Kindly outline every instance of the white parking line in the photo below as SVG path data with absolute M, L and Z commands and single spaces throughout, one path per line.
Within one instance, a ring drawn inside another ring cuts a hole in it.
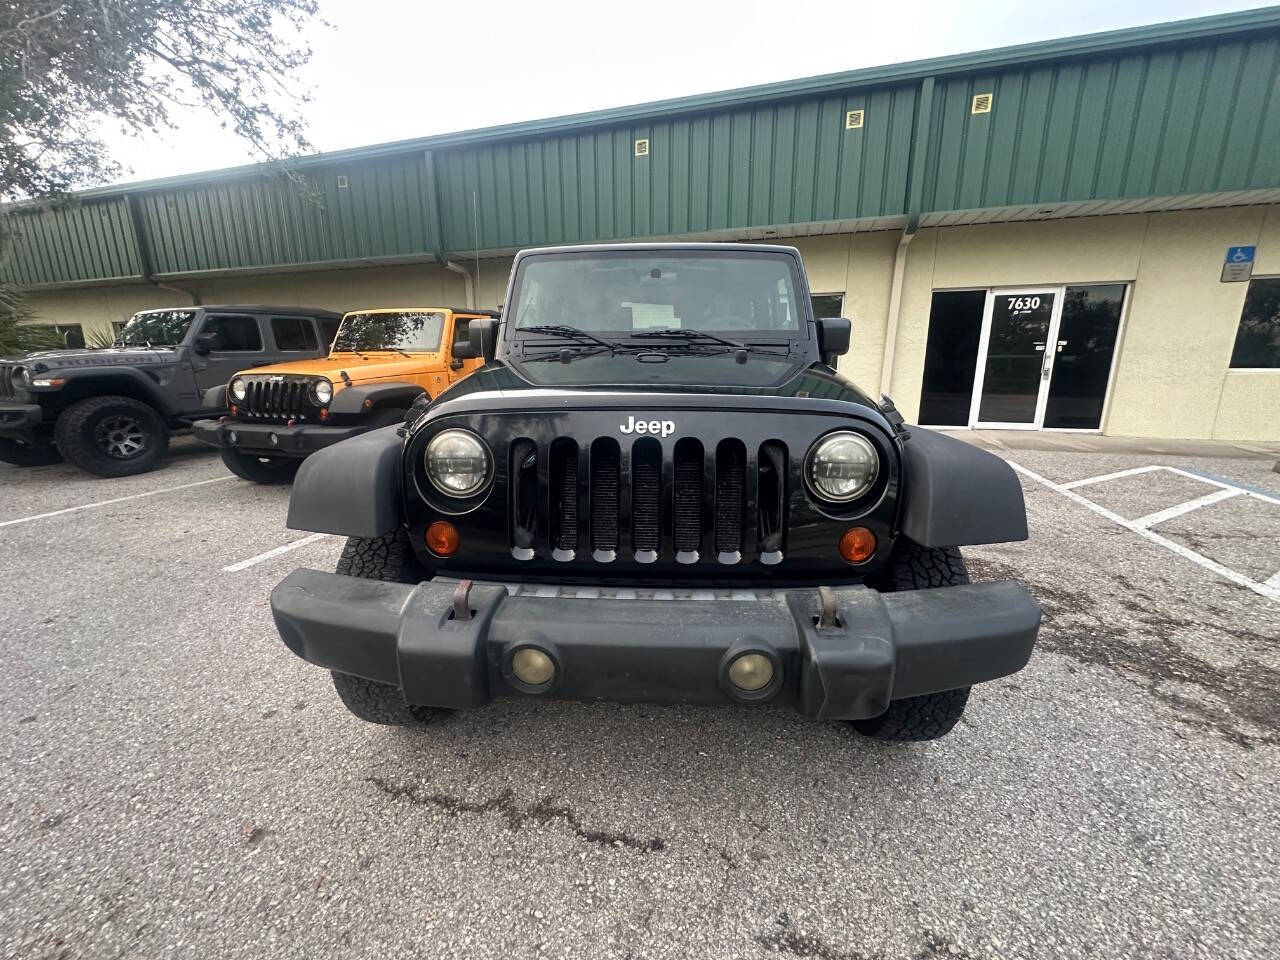
M 223 567 L 222 572 L 238 572 L 275 557 L 329 537 L 329 534 L 316 533 L 268 551 L 251 558 Z
M 1269 578 L 1264 584 L 1264 586 L 1271 587 L 1280 590 L 1280 571 Z
M 174 486 L 87 504 L 83 504 L 59 510 L 0 522 L 0 528 L 58 516 L 79 511 L 103 507 L 114 504 L 219 482 L 234 478 L 229 475 Z
M 1071 489 L 1083 486 L 1160 470 L 1165 468 L 1157 465 L 1130 469 L 1055 485 L 1062 489 Z
M 1220 489 L 1196 499 L 1184 502 L 1130 521 L 1135 527 L 1150 527 L 1200 508 L 1237 496 L 1244 495 L 1247 491 L 1236 489 Z
M 1077 493 L 1067 485 L 1056 483 L 1012 461 L 1007 461 L 1011 467 L 1028 477 L 1099 515 L 1162 547 L 1268 599 L 1280 602 L 1280 584 L 1273 584 L 1276 576 L 1264 583 L 1259 583 L 1209 558 L 1122 517 Z M 1149 470 L 1135 470 L 1125 475 L 1135 475 Z

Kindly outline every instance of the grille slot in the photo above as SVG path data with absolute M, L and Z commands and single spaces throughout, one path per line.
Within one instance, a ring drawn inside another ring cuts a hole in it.
M 601 436 L 582 446 L 565 436 L 544 445 L 525 437 L 510 445 L 509 525 L 514 557 L 525 561 L 548 553 L 562 561 L 590 559 L 603 564 L 629 552 L 639 562 L 713 563 L 732 564 L 749 555 L 771 564 L 781 561 L 786 519 L 788 451 L 780 441 L 768 441 L 750 452 L 740 439 L 723 439 L 712 451 L 695 438 L 683 438 L 667 449 L 654 437 L 639 438 L 627 449 L 613 437 Z
M 7 365 L 0 365 L 0 399 L 13 399 L 16 395 L 16 389 L 12 380 L 12 376 L 15 368 Z
M 556 550 L 571 553 L 575 550 L 578 538 L 578 499 L 577 492 L 578 470 L 578 450 L 576 442 L 562 439 L 553 443 L 551 448 L 550 467 L 552 544 Z
M 601 438 L 592 443 L 590 461 L 590 502 L 591 546 L 593 551 L 614 554 L 619 547 L 620 471 L 620 451 L 617 442 L 610 438 Z
M 661 536 L 661 491 L 662 453 L 660 444 L 656 440 L 644 439 L 636 442 L 632 452 L 632 534 L 633 548 L 636 552 L 649 551 L 655 552 L 659 549 Z
M 674 547 L 678 554 L 696 553 L 700 545 L 702 529 L 702 473 L 703 449 L 701 443 L 696 440 L 685 438 L 676 444 L 674 456 L 674 510 L 673 537 Z
M 253 418 L 276 420 L 305 420 L 317 410 L 310 400 L 310 381 L 304 378 L 290 377 L 282 380 L 248 379 L 245 399 L 236 406 L 240 415 Z
M 718 445 L 716 457 L 715 510 L 715 546 L 718 553 L 723 554 L 739 553 L 743 546 L 744 520 L 746 512 L 746 458 L 745 447 L 740 440 L 724 440 Z

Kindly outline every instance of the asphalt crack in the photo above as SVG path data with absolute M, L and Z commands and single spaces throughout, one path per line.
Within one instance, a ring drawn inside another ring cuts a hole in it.
M 1128 592 L 1116 602 L 1134 615 L 1138 628 L 1121 627 L 1094 595 L 1028 580 L 1007 564 L 975 558 L 967 560 L 977 579 L 1021 579 L 1042 606 L 1045 621 L 1037 648 L 1065 656 L 1082 664 L 1100 666 L 1141 678 L 1140 686 L 1177 713 L 1180 721 L 1201 727 L 1248 750 L 1263 744 L 1280 744 L 1280 672 L 1246 653 L 1247 646 L 1260 651 L 1274 645 L 1274 638 L 1247 629 L 1171 616 L 1161 609 L 1177 599 L 1169 597 L 1155 598 L 1119 573 L 1113 579 Z M 1220 668 L 1188 652 L 1178 641 L 1181 635 L 1208 634 L 1225 637 L 1241 657 L 1231 669 Z M 1187 685 L 1205 692 L 1205 701 L 1187 695 Z
M 785 910 L 778 917 L 773 928 L 766 933 L 756 936 L 755 940 L 764 947 L 778 953 L 804 958 L 816 958 L 820 960 L 887 960 L 882 952 L 868 953 L 857 950 L 844 950 L 815 934 L 801 932 Z M 911 956 L 910 960 L 933 960 L 938 957 L 950 960 L 975 960 L 974 955 L 962 948 L 952 939 L 927 930 L 923 934 L 923 943 L 919 950 Z
M 647 854 L 666 850 L 666 841 L 660 837 L 641 839 L 625 833 L 587 828 L 573 809 L 547 796 L 526 807 L 517 803 L 512 790 L 505 791 L 497 797 L 476 801 L 448 794 L 427 791 L 415 784 L 395 784 L 375 775 L 365 779 L 393 799 L 402 799 L 412 804 L 432 807 L 452 816 L 467 814 L 499 814 L 505 821 L 509 830 L 517 831 L 529 823 L 545 825 L 555 821 L 564 822 L 581 840 L 604 846 L 630 849 Z

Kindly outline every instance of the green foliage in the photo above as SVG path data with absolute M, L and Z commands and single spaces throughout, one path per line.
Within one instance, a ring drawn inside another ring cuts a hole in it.
M 61 339 L 51 326 L 30 325 L 26 323 L 32 316 L 22 294 L 0 284 L 0 357 L 18 356 L 36 350 L 60 348 L 64 345 Z
M 241 136 L 261 159 L 278 158 L 308 148 L 297 106 L 306 100 L 295 78 L 312 53 L 301 31 L 318 16 L 318 0 L 21 0 L 0 3 L 0 199 L 55 196 L 74 188 L 110 179 L 121 172 L 98 134 L 104 120 L 125 132 L 144 133 L 173 128 L 173 110 L 205 109 Z
M 115 341 L 115 337 L 110 331 L 106 331 L 101 328 L 91 328 L 84 334 L 85 346 L 90 349 L 106 349 L 112 347 Z

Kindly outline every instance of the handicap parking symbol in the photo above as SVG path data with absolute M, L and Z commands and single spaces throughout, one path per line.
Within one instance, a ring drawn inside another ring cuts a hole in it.
M 1252 263 L 1255 258 L 1256 246 L 1233 246 L 1228 248 L 1226 258 L 1226 262 L 1236 264 Z

